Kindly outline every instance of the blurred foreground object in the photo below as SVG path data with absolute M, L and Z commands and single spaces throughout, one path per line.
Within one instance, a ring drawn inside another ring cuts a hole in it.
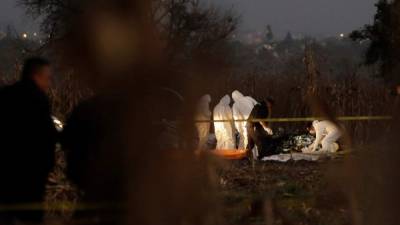
M 207 94 L 201 97 L 196 109 L 196 113 L 195 118 L 197 120 L 211 120 L 212 113 L 210 109 L 211 96 Z M 209 122 L 205 122 L 203 123 L 196 123 L 196 126 L 199 139 L 198 148 L 200 150 L 205 150 L 207 144 L 208 138 L 210 131 L 210 127 L 211 123 Z
M 67 154 L 67 174 L 73 183 L 83 192 L 82 204 L 99 205 L 105 207 L 91 211 L 85 211 L 75 214 L 76 219 L 93 218 L 100 224 L 200 224 L 219 224 L 218 199 L 214 196 L 215 186 L 215 175 L 206 157 L 197 157 L 194 153 L 196 146 L 196 128 L 193 122 L 195 115 L 198 92 L 193 88 L 199 84 L 188 82 L 182 74 L 186 75 L 186 69 L 177 70 L 168 60 L 155 25 L 149 17 L 151 3 L 147 1 L 119 0 L 115 1 L 87 1 L 82 6 L 82 13 L 72 19 L 68 39 L 64 39 L 59 48 L 68 55 L 66 62 L 74 66 L 76 70 L 76 78 L 90 86 L 93 91 L 93 97 L 79 104 L 68 117 L 63 131 L 62 142 Z M 185 97 L 184 105 L 182 99 L 170 94 L 165 90 L 178 90 Z M 173 134 L 164 134 L 171 130 Z

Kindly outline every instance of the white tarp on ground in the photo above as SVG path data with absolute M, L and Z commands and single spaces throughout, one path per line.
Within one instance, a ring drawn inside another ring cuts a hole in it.
M 283 154 L 274 155 L 266 157 L 265 157 L 261 160 L 264 161 L 270 161 L 287 162 L 291 160 L 296 161 L 304 160 L 305 161 L 317 161 L 323 159 L 329 158 L 333 155 L 330 153 L 285 153 Z

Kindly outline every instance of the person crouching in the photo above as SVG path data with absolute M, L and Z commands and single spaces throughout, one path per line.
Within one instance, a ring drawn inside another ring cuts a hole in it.
M 334 153 L 338 151 L 340 146 L 336 143 L 338 140 L 342 135 L 342 133 L 339 127 L 332 122 L 330 121 L 325 120 L 321 121 L 316 120 L 308 124 L 307 129 L 310 133 L 316 136 L 314 143 L 304 150 L 302 151 L 306 153 L 311 153 L 316 152 L 320 144 L 321 144 L 322 148 L 318 152 Z

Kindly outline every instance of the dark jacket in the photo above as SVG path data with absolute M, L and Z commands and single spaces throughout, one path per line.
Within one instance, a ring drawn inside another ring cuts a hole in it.
M 254 146 L 257 146 L 258 151 L 259 155 L 259 158 L 263 158 L 263 157 L 275 154 L 275 148 L 277 140 L 273 139 L 264 129 L 262 125 L 258 122 L 253 122 L 250 120 L 259 119 L 267 119 L 269 116 L 269 111 L 267 106 L 265 102 L 262 102 L 256 105 L 255 105 L 248 119 L 247 126 L 248 138 L 249 142 L 247 148 L 249 150 L 253 149 Z
M 51 117 L 50 104 L 47 96 L 31 81 L 26 80 L 17 82 L 13 85 L 5 87 L 0 90 L 0 175 L 1 182 L 0 189 L 0 203 L 37 202 L 43 199 L 47 177 L 54 165 L 54 155 L 57 133 Z
M 83 197 L 84 202 L 112 202 L 119 201 L 121 193 L 122 179 L 124 172 L 122 154 L 124 152 L 121 139 L 122 135 L 120 132 L 122 127 L 119 122 L 121 115 L 120 104 L 117 98 L 109 97 L 97 96 L 80 103 L 72 112 L 67 119 L 61 138 L 61 142 L 67 153 L 67 177 L 85 193 Z

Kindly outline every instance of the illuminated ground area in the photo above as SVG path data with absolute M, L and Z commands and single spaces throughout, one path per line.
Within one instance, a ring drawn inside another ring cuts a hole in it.
M 341 165 L 342 158 L 313 162 L 301 161 L 284 163 L 276 162 L 256 162 L 254 165 L 247 160 L 234 161 L 226 160 L 222 169 L 218 170 L 219 178 L 219 199 L 223 202 L 222 209 L 223 217 L 229 225 L 283 224 L 308 224 L 312 225 L 322 224 L 326 225 L 341 224 L 351 224 L 353 214 L 351 210 L 349 198 L 330 175 L 331 169 Z M 51 191 L 55 197 L 49 201 L 56 202 L 74 199 L 73 192 L 64 188 Z M 58 212 L 58 218 L 69 218 L 71 214 L 71 204 L 66 206 L 63 212 Z M 79 220 L 79 224 L 103 224 L 87 220 L 83 221 Z M 75 218 L 72 223 L 76 222 Z
M 229 219 L 228 224 L 338 224 L 350 224 L 352 216 L 349 204 L 348 197 L 336 187 L 324 173 L 330 167 L 329 163 L 323 162 L 304 162 L 274 163 L 266 163 L 256 164 L 254 168 L 249 163 L 241 162 L 231 163 L 222 173 L 222 177 L 221 182 L 223 186 L 221 193 L 224 203 L 224 217 Z

